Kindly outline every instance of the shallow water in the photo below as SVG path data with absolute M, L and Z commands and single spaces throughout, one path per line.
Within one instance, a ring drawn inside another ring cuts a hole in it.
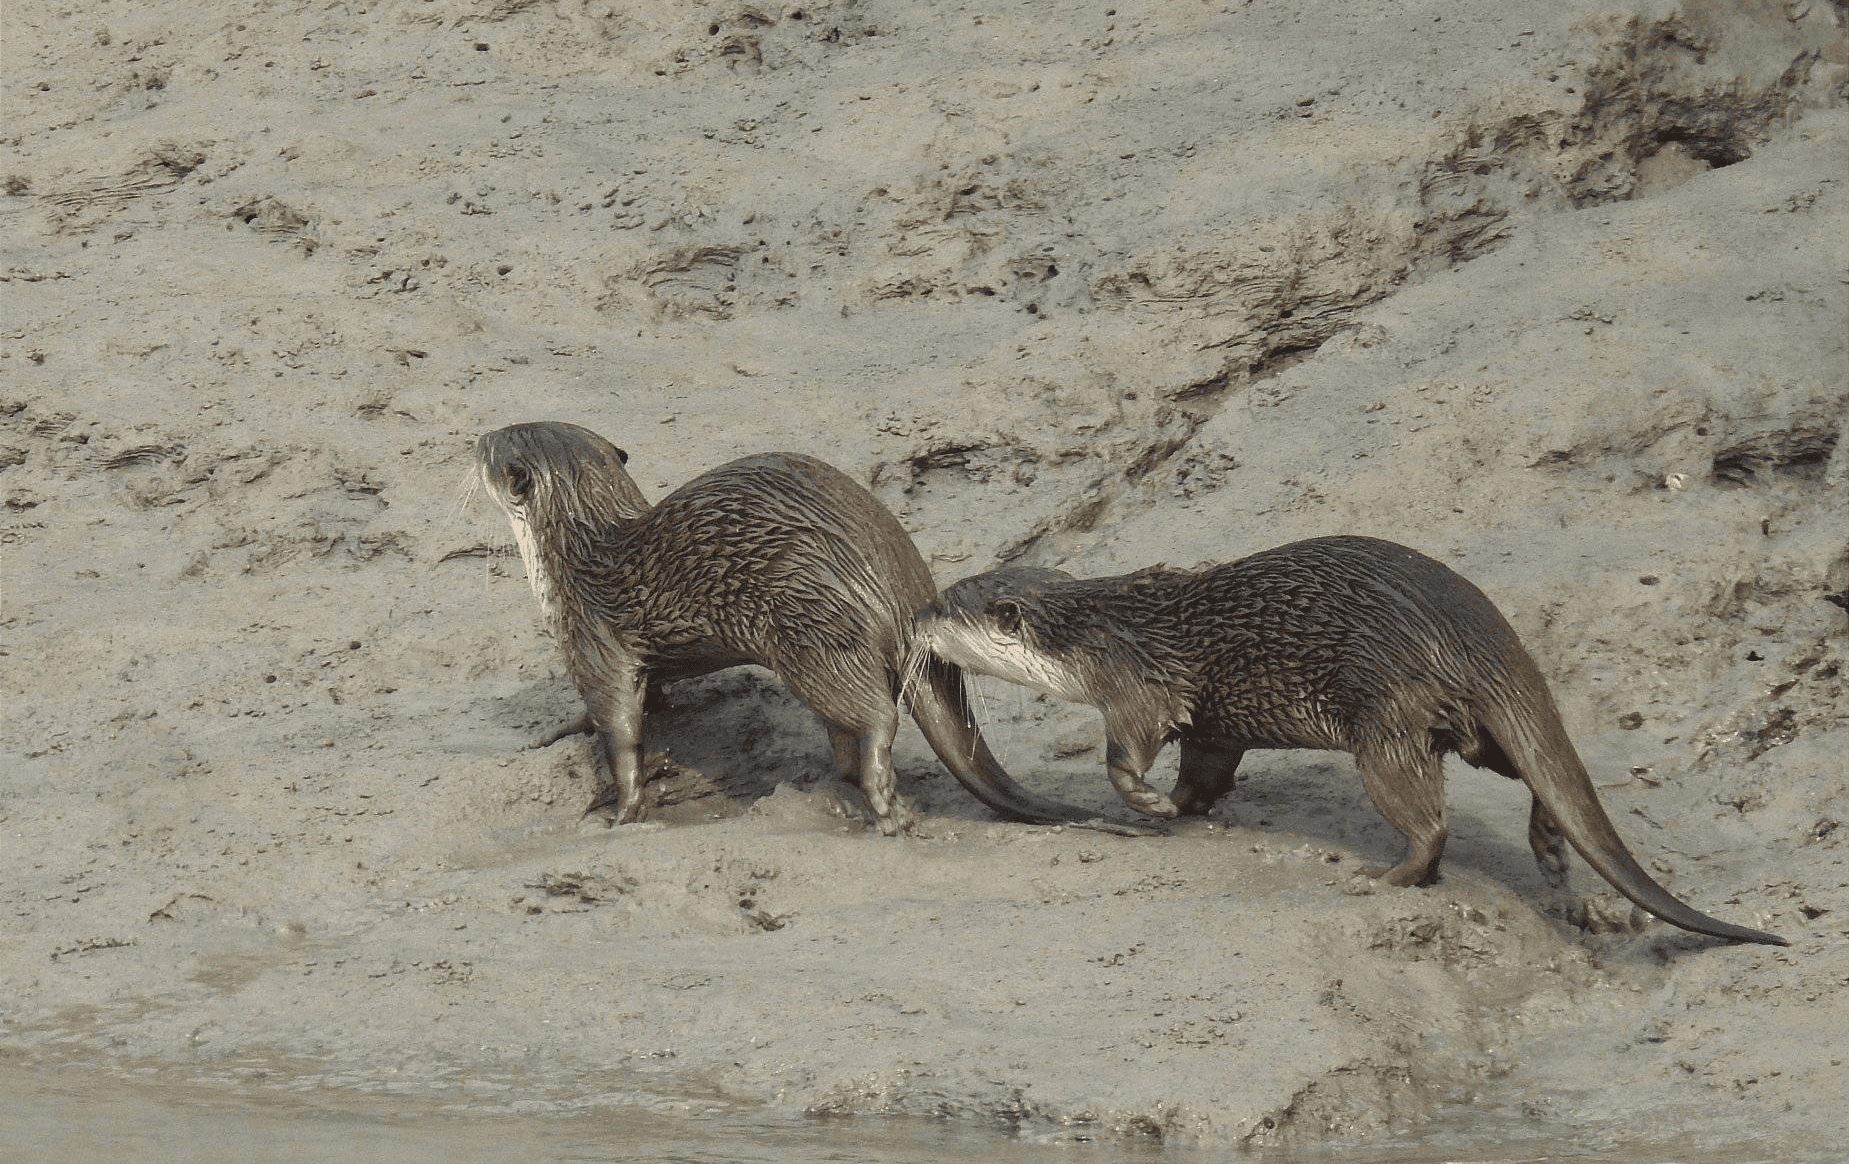
M 823 1119 L 788 1117 L 708 1100 L 588 1101 L 576 1109 L 505 1095 L 485 1103 L 427 1094 L 380 1095 L 322 1086 L 291 1090 L 288 1081 L 238 1085 L 128 1078 L 80 1068 L 32 1068 L 0 1065 L 0 1161 L 64 1164 L 167 1162 L 226 1164 L 267 1161 L 331 1164 L 377 1159 L 409 1164 L 518 1160 L 526 1164 L 803 1164 L 862 1160 L 894 1164 L 936 1164 L 948 1160 L 979 1160 L 1001 1164 L 1159 1164 L 1238 1160 L 1269 1164 L 1521 1164 L 1590 1159 L 1631 1164 L 1744 1164 L 1776 1158 L 1764 1151 L 1667 1144 L 1614 1150 L 1566 1144 L 1534 1128 L 1497 1130 L 1454 1122 L 1368 1144 L 1312 1151 L 1244 1151 L 1233 1145 L 1171 1145 L 1113 1138 L 1093 1142 L 1062 1132 L 1039 1136 L 931 1119 Z
M 78 1069 L 35 1070 L 0 1066 L 0 1160 L 69 1164 L 185 1161 L 189 1164 L 226 1164 L 282 1160 L 312 1164 L 382 1159 L 404 1164 L 520 1161 L 524 1164 L 653 1164 L 743 1164 L 875 1160 L 906 1164 L 971 1158 L 1015 1164 L 1074 1160 L 1073 1144 L 1033 1143 L 996 1130 L 926 1119 L 846 1120 L 791 1118 L 695 1100 L 642 1105 L 596 1103 L 577 1111 L 561 1111 L 551 1101 L 525 1112 L 516 1098 L 477 1107 L 423 1095 L 396 1097 L 354 1094 L 323 1088 L 309 1092 L 134 1080 Z M 1108 1148 L 1111 1161 L 1164 1161 L 1177 1158 L 1158 1146 L 1116 1143 Z

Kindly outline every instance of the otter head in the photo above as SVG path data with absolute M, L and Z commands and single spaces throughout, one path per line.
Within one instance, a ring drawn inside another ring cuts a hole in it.
M 649 512 L 650 506 L 624 468 L 628 454 L 592 431 L 569 423 L 548 421 L 512 425 L 483 435 L 476 442 L 476 463 L 483 487 L 508 516 L 534 591 L 549 617 L 556 615 L 548 562 L 597 529 L 634 520 Z
M 991 676 L 1073 702 L 1093 702 L 1073 657 L 1059 649 L 1049 631 L 1057 617 L 1046 598 L 1074 579 L 1062 571 L 1032 567 L 1010 567 L 965 579 L 951 586 L 913 618 L 917 649 L 976 674 Z

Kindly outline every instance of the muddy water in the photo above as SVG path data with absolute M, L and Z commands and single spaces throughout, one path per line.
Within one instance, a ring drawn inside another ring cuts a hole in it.
M 783 1117 L 705 1100 L 562 1103 L 504 1095 L 485 1101 L 427 1095 L 366 1095 L 323 1086 L 296 1092 L 287 1081 L 243 1088 L 127 1078 L 76 1068 L 38 1070 L 0 1065 L 0 1161 L 73 1164 L 184 1160 L 191 1164 L 234 1164 L 278 1160 L 316 1164 L 378 1159 L 410 1164 L 517 1160 L 530 1164 L 589 1164 L 610 1161 L 674 1164 L 797 1164 L 858 1160 L 905 1164 L 977 1159 L 998 1164 L 1186 1164 L 1233 1159 L 1262 1164 L 1522 1164 L 1591 1159 L 1627 1164 L 1748 1164 L 1777 1158 L 1768 1150 L 1677 1144 L 1595 1149 L 1537 1127 L 1460 1119 L 1426 1127 L 1415 1136 L 1311 1151 L 1241 1150 L 1231 1145 L 1181 1146 L 1112 1138 L 1097 1142 L 1062 1133 L 1037 1136 L 921 1118 L 834 1120 Z
M 1073 1160 L 1071 1144 L 1039 1143 L 951 1122 L 914 1119 L 840 1121 L 773 1117 L 760 1110 L 683 1100 L 639 1104 L 591 1102 L 575 1111 L 552 1101 L 503 1096 L 485 1103 L 424 1096 L 386 1097 L 348 1094 L 322 1089 L 303 1094 L 273 1087 L 233 1088 L 124 1079 L 77 1069 L 40 1071 L 0 1066 L 0 1160 L 60 1164 L 185 1160 L 190 1164 L 227 1164 L 279 1160 L 312 1164 L 381 1159 L 410 1164 L 516 1160 L 533 1164 L 573 1164 L 612 1161 L 676 1164 L 869 1160 L 924 1164 L 953 1159 L 979 1159 L 1018 1164 Z M 1155 1145 L 1110 1145 L 1110 1161 L 1167 1161 L 1181 1158 Z

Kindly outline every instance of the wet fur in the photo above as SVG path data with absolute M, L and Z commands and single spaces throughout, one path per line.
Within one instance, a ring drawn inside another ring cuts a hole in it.
M 645 810 L 640 764 L 642 704 L 647 687 L 751 662 L 773 671 L 826 722 L 843 773 L 859 780 L 883 832 L 895 833 L 910 823 L 909 811 L 898 798 L 890 759 L 904 661 L 911 653 L 912 613 L 936 596 L 928 570 L 903 528 L 867 490 L 819 460 L 793 453 L 761 453 L 700 475 L 651 508 L 625 471 L 626 454 L 590 430 L 557 422 L 537 422 L 488 432 L 476 444 L 482 484 L 507 513 L 535 590 L 586 705 L 585 717 L 542 742 L 581 730 L 593 732 L 593 750 L 605 788 L 591 808 L 614 805 L 619 824 L 640 820 Z M 1043 823 L 1076 822 L 1091 814 L 1032 797 L 1008 778 L 970 722 L 960 671 L 933 661 L 920 667 L 910 709 L 935 751 L 964 785 L 1004 817 Z
M 1564 885 L 1567 840 L 1617 889 L 1655 915 L 1685 929 L 1740 941 L 1787 944 L 1779 937 L 1709 918 L 1672 897 L 1637 864 L 1603 810 L 1539 671 L 1506 621 L 1479 589 L 1445 566 L 1404 546 L 1362 537 L 1328 537 L 1290 544 L 1198 572 L 1158 567 L 1123 576 L 1081 581 L 1053 570 L 1006 569 L 959 582 L 918 616 L 920 647 L 946 661 L 1100 707 L 1107 721 L 1109 773 L 1124 800 L 1151 815 L 1203 814 L 1231 788 L 1242 753 L 1251 748 L 1316 748 L 1351 752 L 1375 806 L 1408 840 L 1404 859 L 1378 876 L 1396 886 L 1435 882 L 1446 834 L 1442 763 L 1445 752 L 1526 783 L 1534 796 L 1528 835 L 1538 863 L 1553 884 Z M 1182 741 L 1181 771 L 1171 801 L 1142 780 L 1158 750 L 1172 738 Z

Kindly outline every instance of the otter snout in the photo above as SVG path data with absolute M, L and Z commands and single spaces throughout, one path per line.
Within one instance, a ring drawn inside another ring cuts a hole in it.
M 1005 629 L 993 616 L 964 614 L 933 617 L 918 623 L 917 649 L 971 673 L 1000 679 L 1071 702 L 1093 703 L 1082 680 L 1065 661 L 1040 649 L 1016 630 Z

